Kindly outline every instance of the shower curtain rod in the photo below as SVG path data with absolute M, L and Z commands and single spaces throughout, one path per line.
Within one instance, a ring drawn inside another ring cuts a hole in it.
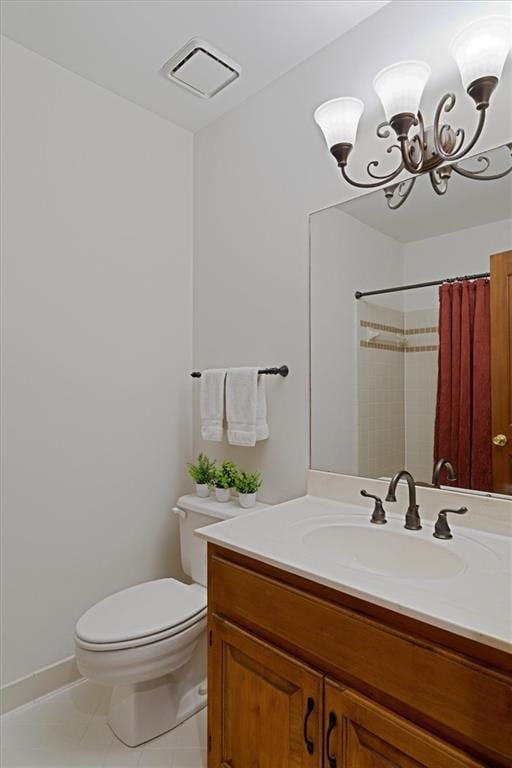
M 412 284 L 377 290 L 363 292 L 359 291 L 355 291 L 355 297 L 357 300 L 365 296 L 367 296 L 397 292 L 439 285 L 446 283 L 450 283 L 481 278 L 490 277 L 490 273 L 487 272 L 469 275 L 460 276 L 427 282 Z

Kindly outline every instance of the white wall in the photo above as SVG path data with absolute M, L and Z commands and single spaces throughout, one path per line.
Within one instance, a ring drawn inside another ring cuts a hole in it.
M 287 380 L 269 382 L 271 439 L 251 450 L 201 443 L 195 421 L 195 450 L 206 449 L 214 456 L 226 455 L 250 467 L 262 469 L 265 481 L 261 496 L 272 502 L 304 493 L 308 455 L 308 213 L 354 196 L 355 190 L 342 182 L 312 116 L 315 107 L 328 98 L 349 93 L 362 97 L 366 104 L 351 168 L 354 176 L 364 173 L 364 162 L 376 156 L 391 162 L 385 151 L 386 143 L 374 137 L 375 126 L 384 119 L 371 85 L 374 74 L 382 67 L 404 58 L 425 59 L 432 65 L 432 77 L 425 94 L 425 114 L 431 114 L 436 100 L 447 90 L 460 90 L 460 77 L 449 53 L 449 40 L 462 25 L 479 16 L 503 12 L 503 4 L 490 2 L 458 3 L 393 3 L 196 135 L 195 143 L 195 243 L 194 366 L 199 368 L 224 365 L 288 363 L 291 373 Z M 510 61 L 502 84 L 493 97 L 494 115 L 479 146 L 485 148 L 506 142 L 512 134 L 510 107 Z M 471 129 L 475 116 L 463 94 L 457 108 L 457 122 Z
M 186 483 L 183 460 L 189 453 L 191 235 L 191 136 L 168 123 L 4 39 L 4 139 L 3 344 L 3 598 L 5 682 L 69 655 L 74 621 L 85 608 L 105 594 L 138 581 L 178 571 L 176 528 L 167 511 Z M 196 414 L 194 446 L 264 471 L 263 497 L 272 502 L 303 493 L 308 459 L 308 213 L 354 196 L 355 189 L 343 184 L 311 114 L 321 101 L 346 92 L 360 95 L 367 105 L 351 167 L 356 176 L 370 157 L 388 158 L 373 129 L 383 118 L 371 85 L 374 72 L 400 58 L 425 58 L 434 70 L 424 100 L 429 115 L 439 94 L 460 81 L 447 49 L 452 34 L 471 18 L 503 10 L 501 2 L 450 3 L 393 3 L 195 136 L 195 206 L 194 367 L 242 364 L 289 364 L 290 378 L 268 380 L 271 439 L 251 451 L 200 444 Z M 492 147 L 511 138 L 509 61 L 480 148 Z M 458 124 L 473 124 L 475 115 L 468 107 L 458 105 Z
M 140 581 L 178 573 L 177 527 L 169 508 L 186 487 L 185 460 L 189 457 L 192 263 L 192 135 L 3 38 L 3 272 L 2 529 L 3 680 L 4 684 L 73 653 L 72 636 L 76 619 L 87 607 L 107 594 Z
M 512 218 L 476 227 L 470 227 L 466 229 L 406 244 L 404 248 L 404 263 L 403 280 L 405 284 L 485 272 L 489 271 L 489 255 L 510 249 L 512 245 Z M 429 309 L 438 306 L 438 287 L 431 287 L 404 293 L 405 310 Z
M 358 303 L 354 297 L 355 290 L 365 287 L 370 275 L 373 283 L 400 282 L 402 267 L 402 244 L 334 207 L 313 214 L 310 221 L 311 273 L 311 466 L 320 470 L 358 474 L 358 413 L 357 382 L 359 340 L 357 311 Z M 401 302 L 400 294 L 392 296 L 395 302 Z

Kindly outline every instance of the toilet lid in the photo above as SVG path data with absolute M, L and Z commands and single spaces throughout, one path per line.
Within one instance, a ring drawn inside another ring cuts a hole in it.
M 88 643 L 119 643 L 136 640 L 164 632 L 186 623 L 190 624 L 191 620 L 204 614 L 206 606 L 206 590 L 195 585 L 187 585 L 173 579 L 161 579 L 137 585 L 116 593 L 104 599 L 85 612 L 79 620 L 76 627 L 76 637 Z

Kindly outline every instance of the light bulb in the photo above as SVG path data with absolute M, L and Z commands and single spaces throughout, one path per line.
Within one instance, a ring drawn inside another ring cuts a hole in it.
M 360 99 L 349 97 L 341 97 L 325 102 L 315 110 L 314 119 L 321 129 L 323 133 L 329 149 L 338 144 L 355 144 L 357 129 L 365 105 Z
M 379 72 L 374 79 L 374 88 L 382 103 L 387 121 L 391 121 L 393 117 L 406 113 L 416 116 L 419 110 L 422 95 L 430 74 L 430 66 L 424 62 L 418 61 L 404 61 L 389 66 Z
M 483 77 L 491 77 L 500 78 L 506 58 L 511 47 L 511 27 L 508 18 L 504 16 L 487 17 L 474 21 L 461 30 L 452 42 L 451 52 L 458 66 L 465 90 L 475 81 Z

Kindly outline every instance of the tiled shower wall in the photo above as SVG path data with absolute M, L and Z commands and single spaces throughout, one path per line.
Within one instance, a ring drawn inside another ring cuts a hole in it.
M 437 381 L 438 309 L 403 312 L 362 301 L 358 307 L 358 400 L 359 474 L 372 477 L 389 476 L 404 467 L 410 470 L 417 481 L 429 482 L 431 478 L 433 459 L 433 443 Z
M 395 349 L 390 345 L 368 346 L 372 334 L 379 333 L 379 329 L 370 326 L 379 325 L 394 329 L 403 330 L 403 312 L 383 307 L 361 301 L 358 306 L 359 318 L 358 375 L 358 394 L 359 474 L 372 477 L 388 476 L 404 466 L 405 452 L 405 441 L 404 354 L 396 344 Z M 383 338 L 398 339 L 400 335 L 389 333 L 382 330 Z
M 404 313 L 405 328 L 409 331 L 416 331 L 407 335 L 409 348 L 419 350 L 408 352 L 405 356 L 405 455 L 406 466 L 417 481 L 430 482 L 432 476 L 434 431 L 436 404 L 438 360 L 438 308 L 433 309 L 409 311 Z

